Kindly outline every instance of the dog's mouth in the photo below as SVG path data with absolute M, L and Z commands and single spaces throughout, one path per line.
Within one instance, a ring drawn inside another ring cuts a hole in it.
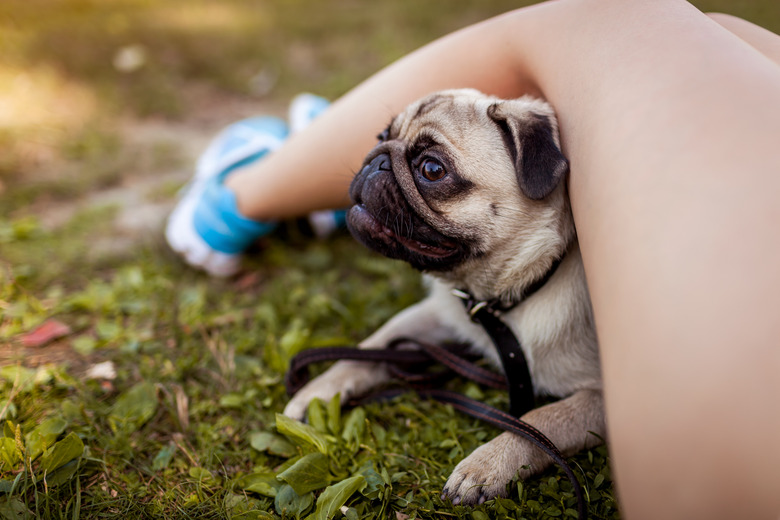
M 366 246 L 388 257 L 405 261 L 420 271 L 448 271 L 469 256 L 469 247 L 464 241 L 442 234 L 417 213 L 407 199 L 395 178 L 390 157 L 387 153 L 379 153 L 369 159 L 363 168 L 355 177 L 350 188 L 350 195 L 354 203 L 347 216 L 347 225 L 353 236 Z
M 391 249 L 399 245 L 412 252 L 436 259 L 445 259 L 454 255 L 460 251 L 460 246 L 456 242 L 428 229 L 429 234 L 432 232 L 438 235 L 435 244 L 400 234 L 381 222 L 370 213 L 364 205 L 358 204 L 349 209 L 348 222 L 352 233 L 373 249 L 378 249 L 375 242 L 380 242 Z M 368 245 L 363 238 L 370 238 L 372 243 Z M 388 249 L 383 248 L 379 252 L 387 254 Z M 400 259 L 408 260 L 405 257 Z

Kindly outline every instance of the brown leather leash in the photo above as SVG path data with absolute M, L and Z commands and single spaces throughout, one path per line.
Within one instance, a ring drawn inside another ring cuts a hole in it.
M 499 389 L 507 389 L 506 377 L 474 364 L 466 355 L 467 345 L 457 345 L 446 348 L 405 338 L 397 338 L 384 349 L 362 349 L 347 347 L 332 347 L 309 349 L 298 354 L 292 359 L 289 370 L 285 376 L 285 382 L 288 394 L 293 396 L 309 379 L 307 367 L 313 363 L 341 360 L 349 360 L 385 363 L 393 376 L 409 384 L 420 396 L 430 398 L 450 405 L 457 410 L 524 438 L 546 453 L 557 464 L 562 468 L 571 484 L 578 503 L 578 518 L 587 519 L 587 506 L 581 486 L 572 469 L 556 446 L 545 435 L 529 424 L 510 414 L 458 393 L 435 388 L 456 375 L 472 380 L 482 385 Z M 405 389 L 396 389 L 373 394 L 349 404 L 358 404 L 371 400 L 392 398 L 404 393 Z M 430 371 L 425 369 L 436 363 L 442 365 L 444 370 Z
M 291 360 L 289 369 L 285 376 L 285 383 L 288 394 L 293 396 L 309 379 L 307 367 L 312 364 L 344 359 L 349 360 L 385 363 L 394 377 L 420 390 L 439 386 L 444 382 L 457 374 L 483 385 L 498 389 L 507 389 L 506 378 L 499 374 L 476 365 L 466 356 L 468 345 L 452 345 L 447 348 L 402 337 L 392 340 L 385 349 L 361 349 L 349 347 L 329 347 L 308 349 L 298 354 Z M 447 369 L 437 372 L 425 371 L 437 361 Z M 476 355 L 470 359 L 477 359 Z

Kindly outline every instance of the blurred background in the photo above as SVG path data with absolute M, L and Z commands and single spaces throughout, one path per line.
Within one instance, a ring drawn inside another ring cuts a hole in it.
M 371 0 L 82 0 L 2 0 L 0 8 L 0 217 L 38 212 L 56 202 L 82 197 L 90 192 L 151 176 L 179 182 L 186 176 L 180 170 L 214 131 L 236 118 L 261 113 L 283 114 L 287 102 L 296 92 L 311 91 L 333 99 L 381 67 L 425 43 L 454 29 L 530 2 L 503 0 Z M 780 3 L 775 0 L 702 0 L 694 2 L 700 9 L 733 13 L 778 32 L 780 28 Z

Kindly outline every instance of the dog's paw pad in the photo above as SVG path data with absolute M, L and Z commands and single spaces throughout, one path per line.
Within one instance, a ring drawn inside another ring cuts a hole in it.
M 480 447 L 458 464 L 446 483 L 442 493 L 442 499 L 449 498 L 454 505 L 469 505 L 480 504 L 497 496 L 506 496 L 507 485 L 519 472 L 521 477 L 529 476 L 528 466 L 524 466 L 524 457 L 520 448 L 512 440 L 508 445 L 505 441 L 508 437 L 500 437 Z
M 481 504 L 488 500 L 498 496 L 506 496 L 506 486 L 511 478 L 504 480 L 503 478 L 495 479 L 487 475 L 465 474 L 460 473 L 456 470 L 450 477 L 442 493 L 442 500 L 450 499 L 453 505 L 470 505 Z

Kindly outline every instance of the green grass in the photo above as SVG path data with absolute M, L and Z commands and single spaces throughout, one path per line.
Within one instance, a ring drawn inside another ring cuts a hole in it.
M 276 416 L 286 401 L 281 378 L 291 356 L 305 347 L 355 343 L 399 310 L 422 295 L 417 275 L 405 266 L 367 253 L 343 235 L 323 244 L 293 237 L 269 239 L 247 276 L 233 281 L 212 280 L 185 269 L 153 241 L 125 259 L 92 257 L 86 271 L 75 243 L 103 230 L 95 222 L 107 222 L 108 208 L 76 220 L 64 233 L 48 233 L 28 221 L 5 223 L 2 245 L 11 255 L 0 284 L 4 367 L 0 372 L 5 430 L 0 446 L 0 515 L 17 508 L 48 518 L 116 516 L 175 518 L 292 518 L 283 508 L 313 512 L 324 486 L 367 482 L 347 503 L 360 518 L 383 518 L 393 510 L 423 518 L 480 518 L 478 514 L 540 517 L 573 508 L 573 497 L 564 476 L 554 469 L 512 491 L 513 500 L 495 500 L 475 509 L 453 506 L 438 497 L 447 475 L 463 456 L 498 432 L 441 405 L 408 396 L 392 403 L 375 403 L 343 413 L 326 403 L 311 411 L 310 423 L 329 454 L 321 456 L 308 436 L 296 436 L 277 426 Z M 40 351 L 60 346 L 68 351 L 67 360 L 28 368 L 19 335 L 52 318 L 69 325 L 71 333 Z M 605 517 L 616 513 L 604 448 L 584 453 L 576 459 L 590 492 L 591 508 Z M 311 476 L 311 457 L 324 459 L 325 473 L 314 482 L 315 489 L 297 494 L 274 477 L 302 456 L 297 469 Z M 106 359 L 114 362 L 118 377 L 111 383 L 84 379 L 86 366 Z M 506 397 L 457 381 L 454 387 L 498 406 L 506 406 Z M 58 263 L 40 261 L 44 250 L 61 252 Z
M 215 281 L 185 268 L 163 245 L 160 231 L 132 237 L 129 248 L 115 221 L 123 209 L 109 203 L 85 203 L 86 196 L 143 174 L 147 178 L 185 166 L 179 142 L 138 143 L 122 129 L 125 122 L 156 121 L 197 126 L 203 100 L 282 103 L 300 89 L 335 97 L 386 63 L 452 29 L 516 6 L 517 2 L 452 0 L 357 2 L 353 1 L 167 0 L 4 0 L 0 5 L 0 100 L 6 107 L 0 118 L 0 366 L 0 518 L 301 518 L 346 499 L 346 518 L 544 518 L 570 515 L 574 504 L 568 482 L 556 468 L 511 487 L 508 500 L 493 500 L 475 508 L 453 506 L 438 497 L 455 463 L 498 432 L 443 405 L 418 400 L 413 395 L 348 411 L 320 402 L 310 410 L 311 431 L 276 422 L 287 400 L 281 379 L 291 356 L 307 346 L 353 345 L 423 294 L 417 274 L 404 265 L 374 256 L 343 235 L 322 243 L 305 239 L 291 226 L 265 241 L 242 278 Z M 605 446 L 575 456 L 575 471 L 585 484 L 593 518 L 618 518 Z M 703 9 L 729 11 L 780 30 L 780 8 L 776 2 L 719 3 L 695 2 Z M 65 335 L 41 346 L 24 346 L 24 335 L 51 320 L 68 326 Z M 120 48 L 136 45 L 147 57 L 139 69 L 122 73 L 111 64 Z M 452 387 L 496 406 L 506 406 L 506 396 L 455 380 Z M 168 177 L 144 192 L 146 202 L 172 201 L 177 186 Z M 84 204 L 61 222 L 44 224 L 52 204 Z M 88 368 L 106 360 L 114 363 L 115 379 L 87 379 Z

